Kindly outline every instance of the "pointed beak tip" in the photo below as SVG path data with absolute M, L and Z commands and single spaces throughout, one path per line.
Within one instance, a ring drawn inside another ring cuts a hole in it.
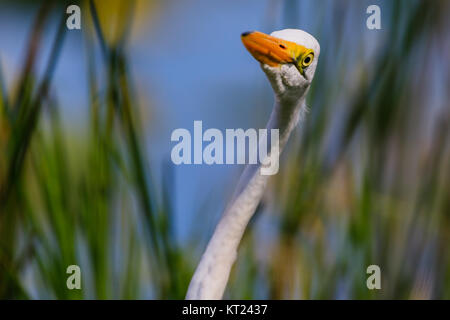
M 252 33 L 254 32 L 252 31 L 245 31 L 247 32 L 243 32 L 241 35 L 241 37 L 245 37 L 251 34 Z

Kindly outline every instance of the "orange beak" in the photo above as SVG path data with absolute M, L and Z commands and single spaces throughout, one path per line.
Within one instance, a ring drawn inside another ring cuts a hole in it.
M 301 52 L 303 47 L 295 43 L 277 38 L 257 31 L 249 32 L 242 33 L 241 38 L 244 45 L 255 59 L 262 63 L 273 67 L 288 63 L 296 63 L 296 59 Z

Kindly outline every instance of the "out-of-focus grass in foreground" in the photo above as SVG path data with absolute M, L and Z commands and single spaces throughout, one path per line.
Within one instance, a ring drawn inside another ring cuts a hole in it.
M 66 136 L 58 114 L 59 107 L 50 89 L 52 72 L 57 62 L 66 30 L 65 15 L 61 15 L 62 23 L 58 29 L 47 70 L 43 79 L 35 79 L 34 72 L 36 51 L 43 31 L 43 26 L 54 4 L 45 1 L 38 15 L 30 39 L 26 63 L 16 95 L 2 91 L 1 118 L 1 151 L 7 156 L 2 158 L 0 200 L 0 296 L 12 298 L 31 297 L 24 286 L 23 273 L 29 272 L 37 298 L 134 298 L 138 297 L 183 298 L 190 268 L 183 265 L 183 256 L 173 242 L 170 205 L 156 199 L 142 145 L 136 103 L 128 71 L 126 51 L 127 25 L 120 30 L 120 36 L 113 41 L 106 41 L 94 2 L 84 3 L 84 12 L 89 12 L 93 32 L 86 35 L 89 61 L 88 77 L 90 94 L 90 128 L 81 142 Z M 83 271 L 83 290 L 68 290 L 63 279 L 67 279 L 66 267 L 73 264 L 79 264 Z M 127 15 L 125 21 L 132 22 L 133 2 L 123 3 L 122 14 Z M 105 82 L 100 83 L 96 72 L 98 65 L 102 66 Z M 170 180 L 165 180 L 160 192 L 164 193 L 170 186 Z M 101 51 L 101 61 L 95 61 L 95 50 Z M 151 285 L 143 286 L 142 281 L 151 278 Z M 77 155 L 69 159 L 69 154 Z

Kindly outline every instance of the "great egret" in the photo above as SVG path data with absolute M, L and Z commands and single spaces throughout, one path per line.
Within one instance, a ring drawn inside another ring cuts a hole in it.
M 271 145 L 270 152 L 281 152 L 288 139 L 291 132 L 297 124 L 306 108 L 305 99 L 317 66 L 320 49 L 319 43 L 313 36 L 302 30 L 289 29 L 276 31 L 269 35 L 256 31 L 243 33 L 241 37 L 243 44 L 255 59 L 259 61 L 275 93 L 275 104 L 266 129 L 279 129 L 279 145 Z M 194 274 L 187 292 L 186 299 L 222 299 L 232 266 L 236 259 L 238 246 L 248 223 L 262 198 L 268 175 L 261 175 L 260 170 L 261 165 L 248 165 L 243 172 L 234 196 L 222 216 Z

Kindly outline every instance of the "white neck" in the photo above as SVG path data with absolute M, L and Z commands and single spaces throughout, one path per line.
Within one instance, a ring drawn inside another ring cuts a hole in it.
M 269 176 L 260 174 L 260 165 L 248 165 L 241 176 L 235 194 L 219 222 L 190 283 L 186 297 L 190 300 L 198 300 L 221 299 L 225 290 L 231 269 L 236 259 L 238 246 L 249 221 L 253 215 L 262 197 Z M 274 108 L 267 126 L 268 132 L 272 129 L 279 129 L 279 153 L 283 149 L 292 131 L 298 122 L 304 109 L 304 98 L 295 101 L 276 99 Z

